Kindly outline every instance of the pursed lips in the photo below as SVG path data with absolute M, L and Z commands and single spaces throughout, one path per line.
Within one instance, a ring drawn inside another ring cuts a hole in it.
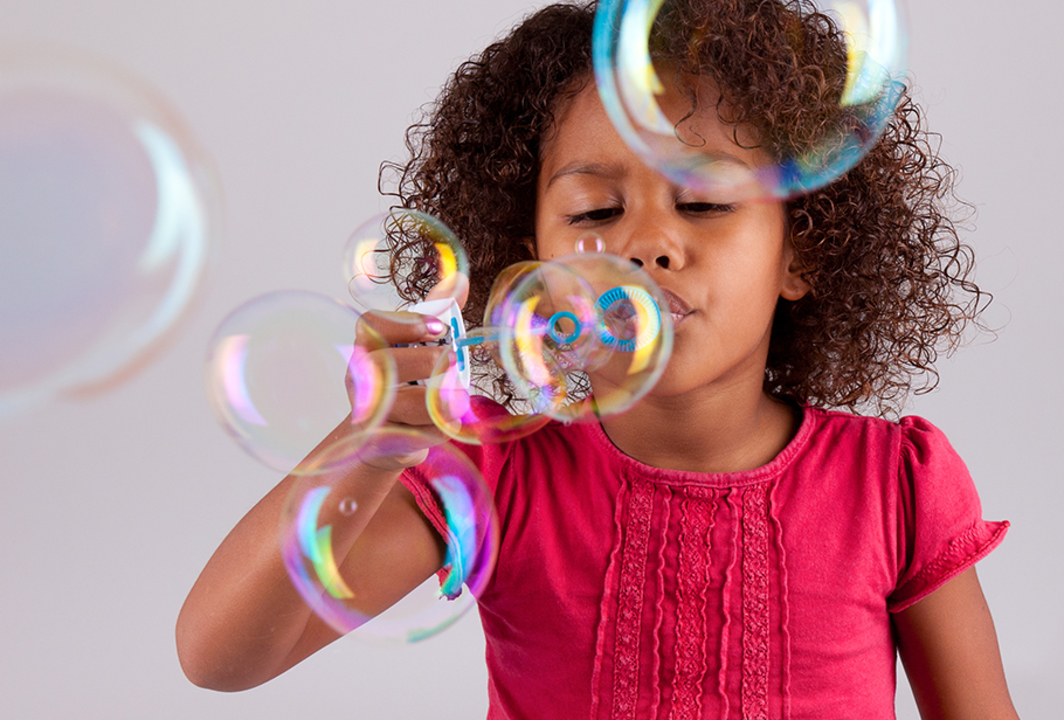
M 662 293 L 667 301 L 669 309 L 674 325 L 680 322 L 694 311 L 687 302 L 671 291 L 665 288 L 661 288 Z

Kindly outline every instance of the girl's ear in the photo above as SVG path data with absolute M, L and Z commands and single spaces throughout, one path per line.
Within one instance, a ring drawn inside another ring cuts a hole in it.
M 535 236 L 526 236 L 521 239 L 521 245 L 526 251 L 530 260 L 538 260 L 535 240 Z
M 787 237 L 784 242 L 784 258 L 785 270 L 782 279 L 780 297 L 790 301 L 797 301 L 813 290 L 806 277 L 810 269 L 805 264 L 797 255 L 791 238 Z

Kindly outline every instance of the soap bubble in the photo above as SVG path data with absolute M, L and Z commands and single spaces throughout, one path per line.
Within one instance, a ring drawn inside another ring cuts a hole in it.
M 577 239 L 574 249 L 576 253 L 601 253 L 605 251 L 605 244 L 603 239 L 598 234 L 592 233 L 587 233 L 582 235 Z
M 449 228 L 434 216 L 414 210 L 394 209 L 389 212 L 374 217 L 359 227 L 350 237 L 344 250 L 343 271 L 354 303 L 361 311 L 392 311 L 404 309 L 417 302 L 431 289 L 434 299 L 460 299 L 468 288 L 469 267 L 468 258 L 460 242 Z M 412 323 L 417 316 L 410 316 Z
M 565 401 L 569 396 L 567 378 L 568 373 L 587 370 L 603 363 L 608 350 L 598 343 L 596 330 L 601 318 L 597 305 L 597 293 L 578 272 L 559 262 L 544 262 L 523 277 L 502 305 L 500 326 L 512 329 L 512 338 L 500 344 L 499 351 L 503 367 L 520 392 L 533 395 L 541 402 L 535 409 L 549 414 L 554 406 Z
M 344 423 L 348 434 L 373 428 L 383 421 L 394 399 L 396 387 L 394 359 L 387 351 L 370 352 L 355 343 L 358 312 L 330 298 L 305 291 L 276 291 L 243 304 L 224 319 L 213 336 L 205 369 L 208 397 L 218 420 L 247 452 L 271 468 L 287 474 L 323 440 Z M 325 472 L 332 466 L 319 462 L 313 472 Z M 295 472 L 310 472 L 305 465 Z M 362 332 L 373 332 L 363 324 Z
M 818 0 L 815 8 L 827 16 L 842 34 L 837 51 L 838 81 L 824 99 L 816 98 L 818 130 L 795 147 L 776 150 L 764 164 L 750 164 L 716 151 L 702 134 L 685 126 L 690 104 L 677 113 L 660 102 L 671 84 L 677 60 L 695 57 L 719 36 L 711 18 L 694 21 L 683 17 L 673 0 L 604 0 L 596 13 L 593 40 L 593 59 L 597 84 L 604 106 L 620 135 L 645 162 L 681 186 L 704 192 L 721 202 L 768 197 L 785 199 L 808 193 L 831 182 L 856 164 L 875 144 L 897 106 L 906 69 L 907 36 L 900 4 L 895 0 Z M 792 33 L 795 57 L 801 58 L 807 39 L 799 32 Z M 661 60 L 662 48 L 679 44 L 685 49 L 679 57 Z M 695 22 L 709 25 L 678 39 L 674 26 L 690 28 Z M 723 42 L 742 42 L 741 38 L 724 36 Z M 700 105 L 714 111 L 715 99 Z M 825 65 L 825 74 L 831 79 L 831 70 Z
M 501 327 L 476 328 L 459 340 L 456 353 L 442 355 L 427 383 L 426 404 L 433 423 L 449 437 L 468 444 L 478 444 L 507 442 L 529 435 L 544 426 L 551 419 L 547 415 L 532 413 L 512 413 L 494 401 L 464 386 L 460 379 L 462 365 L 475 362 L 482 366 L 500 362 L 500 345 L 513 342 L 514 333 L 507 328 Z M 532 403 L 533 407 L 541 403 Z
M 140 80 L 92 58 L 70 53 L 25 50 L 0 53 L 0 334 L 5 348 L 0 353 L 0 417 L 65 393 L 85 394 L 102 390 L 122 380 L 157 355 L 199 290 L 211 243 L 219 229 L 219 190 L 210 162 L 182 120 L 166 102 Z
M 664 371 L 671 353 L 673 334 L 667 299 L 651 278 L 635 264 L 608 253 L 580 253 L 544 263 L 526 275 L 502 304 L 503 325 L 513 330 L 513 341 L 500 345 L 502 364 L 517 388 L 528 395 L 538 411 L 562 421 L 591 421 L 629 409 L 652 388 Z
M 372 575 L 373 562 L 345 566 L 344 558 L 355 538 L 377 509 L 372 500 L 359 498 L 360 488 L 344 473 L 300 477 L 293 485 L 282 516 L 281 545 L 283 560 L 294 586 L 313 611 L 338 632 L 368 640 L 386 642 L 411 642 L 427 638 L 452 624 L 471 607 L 490 579 L 498 548 L 498 525 L 493 502 L 479 472 L 467 457 L 449 443 L 430 447 L 426 459 L 413 470 L 424 482 L 418 491 L 434 500 L 437 508 L 432 521 L 447 543 L 442 568 L 390 608 L 371 606 L 365 590 L 381 582 Z M 427 445 L 437 441 L 413 431 L 387 428 L 368 433 L 357 445 L 360 449 L 348 457 L 353 462 L 380 465 L 392 457 L 420 451 Z M 354 512 L 343 512 L 354 504 Z
M 506 267 L 496 276 L 491 289 L 485 307 L 483 325 L 487 327 L 493 327 L 500 326 L 503 322 L 502 307 L 508 298 L 514 287 L 529 273 L 537 268 L 542 262 L 529 260 L 517 262 Z

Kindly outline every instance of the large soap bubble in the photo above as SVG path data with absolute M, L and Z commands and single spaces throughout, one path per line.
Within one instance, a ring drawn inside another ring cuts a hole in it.
M 196 296 L 219 221 L 218 186 L 208 159 L 176 112 L 142 81 L 94 59 L 60 52 L 14 51 L 0 54 L 0 339 L 0 418 L 68 391 L 97 391 L 124 378 L 155 355 Z
M 314 612 L 338 632 L 370 640 L 389 642 L 411 642 L 427 638 L 452 624 L 471 607 L 490 579 L 498 548 L 498 526 L 493 502 L 478 469 L 450 443 L 431 447 L 425 460 L 414 470 L 425 482 L 421 490 L 433 498 L 438 510 L 434 523 L 447 545 L 441 569 L 391 607 L 375 607 L 362 588 L 380 586 L 367 567 L 347 565 L 344 561 L 358 534 L 377 510 L 345 472 L 301 477 L 293 485 L 281 521 L 281 546 L 283 559 L 294 586 Z M 351 461 L 371 465 L 381 462 L 381 458 L 421 451 L 431 440 L 411 430 L 380 429 L 367 434 L 362 441 L 343 446 L 360 448 L 349 456 Z
M 258 297 L 239 307 L 223 320 L 212 338 L 205 369 L 208 397 L 219 422 L 247 452 L 275 471 L 323 473 L 346 460 L 334 455 L 331 463 L 295 466 L 339 426 L 344 437 L 379 426 L 391 406 L 396 390 L 394 359 L 388 351 L 371 352 L 355 342 L 359 316 L 355 310 L 323 295 L 302 291 L 278 291 Z M 373 332 L 363 324 L 362 333 Z
M 679 92 L 685 102 L 666 111 L 665 96 L 675 95 L 676 69 L 687 59 L 713 57 L 712 42 L 741 43 L 743 38 L 718 34 L 712 19 L 712 4 L 705 4 L 705 15 L 694 20 L 685 13 L 693 4 L 670 0 L 603 0 L 596 14 L 593 39 L 593 58 L 597 85 L 606 111 L 623 139 L 649 165 L 680 185 L 711 194 L 719 202 L 770 197 L 784 199 L 807 193 L 831 182 L 856 164 L 874 145 L 895 110 L 906 69 L 907 37 L 899 0 L 822 0 L 805 4 L 804 14 L 813 6 L 833 23 L 839 34 L 832 62 L 838 72 L 822 68 L 829 81 L 823 94 L 810 101 L 817 110 L 808 114 L 814 125 L 794 146 L 770 148 L 763 163 L 739 159 L 688 127 L 691 86 Z M 810 38 L 798 31 L 783 34 L 781 42 L 793 44 L 789 57 L 802 58 Z M 717 102 L 699 97 L 700 107 L 714 111 Z M 721 68 L 705 67 L 706 60 L 697 60 L 705 72 L 713 73 Z M 787 12 L 798 12 L 796 4 L 789 4 Z M 789 66 L 781 72 L 794 73 Z

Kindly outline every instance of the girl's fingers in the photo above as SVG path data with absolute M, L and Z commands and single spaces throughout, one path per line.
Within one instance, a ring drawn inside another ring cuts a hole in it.
M 401 386 L 421 380 L 429 378 L 439 362 L 440 357 L 446 353 L 450 352 L 450 348 L 439 346 L 416 346 L 403 348 L 392 348 L 383 352 L 390 352 L 395 360 L 396 372 L 396 382 Z
M 392 408 L 388 415 L 388 423 L 406 426 L 419 430 L 431 430 L 435 434 L 439 432 L 429 416 L 426 404 L 426 389 L 422 386 L 407 385 L 398 389 Z
M 387 453 L 383 452 L 374 448 L 375 438 L 370 438 L 361 454 L 367 459 L 363 461 L 372 466 L 388 470 L 396 470 L 413 466 L 419 464 L 425 460 L 431 447 L 444 443 L 447 439 L 438 429 L 432 426 L 424 427 L 392 424 L 393 428 L 414 430 L 418 431 L 415 435 L 411 435 L 408 442 L 404 447 L 396 448 L 393 440 L 389 440 Z
M 378 350 L 398 344 L 429 342 L 437 339 L 446 334 L 446 325 L 436 317 L 407 312 L 394 312 L 372 311 L 361 316 L 356 327 L 356 343 L 370 350 Z

